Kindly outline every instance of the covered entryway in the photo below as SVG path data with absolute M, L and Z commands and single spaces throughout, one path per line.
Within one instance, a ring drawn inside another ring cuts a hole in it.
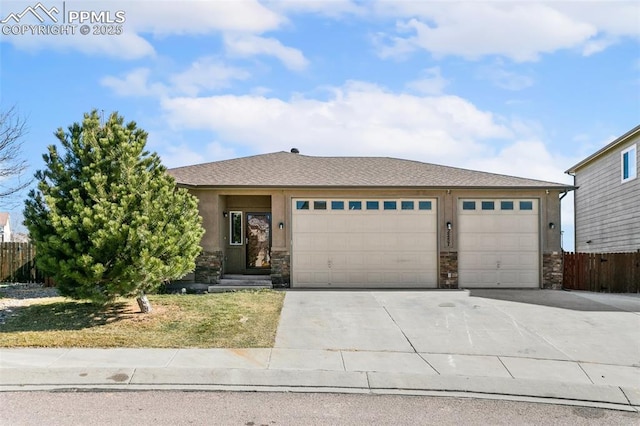
M 224 251 L 225 255 L 224 274 L 243 275 L 269 275 L 271 266 L 271 245 L 272 241 L 271 216 L 271 196 L 241 196 L 229 195 L 224 198 L 225 205 L 223 231 Z
M 537 199 L 459 199 L 458 203 L 459 273 L 459 287 L 464 288 L 536 288 L 540 286 L 539 255 L 539 205 Z
M 292 287 L 437 288 L 437 208 L 435 199 L 336 199 L 332 198 L 320 199 L 292 199 Z

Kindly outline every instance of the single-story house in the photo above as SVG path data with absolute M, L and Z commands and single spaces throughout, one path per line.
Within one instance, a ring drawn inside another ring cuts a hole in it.
M 215 284 L 227 274 L 269 274 L 274 287 L 317 288 L 562 288 L 562 270 L 560 197 L 573 188 L 565 184 L 502 175 L 393 158 L 365 157 L 320 157 L 303 155 L 293 149 L 289 152 L 279 152 L 169 169 L 179 186 L 186 188 L 199 199 L 199 209 L 206 232 L 202 240 L 203 252 L 196 262 L 195 283 Z
M 640 158 L 638 147 L 640 139 L 640 124 L 567 170 L 566 173 L 574 176 L 575 230 L 575 246 L 577 252 L 597 253 L 616 252 L 630 252 L 640 250 L 640 181 L 638 177 Z

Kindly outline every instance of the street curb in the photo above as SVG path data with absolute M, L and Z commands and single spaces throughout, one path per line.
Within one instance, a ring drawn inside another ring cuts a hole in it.
M 640 389 L 634 388 L 537 380 L 488 377 L 441 376 L 400 373 L 278 370 L 175 368 L 4 368 L 0 377 L 0 392 L 101 390 L 110 391 L 239 391 L 351 393 L 444 396 L 495 399 L 593 407 L 635 412 L 640 412 Z

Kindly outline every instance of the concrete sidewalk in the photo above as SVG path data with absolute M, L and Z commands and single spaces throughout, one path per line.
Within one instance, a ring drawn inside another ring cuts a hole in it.
M 83 388 L 99 389 L 171 389 L 386 393 L 474 396 L 579 405 L 640 411 L 640 298 L 635 297 L 536 291 L 535 292 L 462 292 L 288 292 L 274 349 L 0 349 L 0 391 Z M 608 330 L 610 335 L 605 341 L 599 341 Z

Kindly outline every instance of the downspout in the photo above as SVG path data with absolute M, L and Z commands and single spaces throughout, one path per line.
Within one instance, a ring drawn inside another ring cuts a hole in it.
M 573 213 L 574 215 L 574 252 L 578 253 L 577 252 L 577 236 L 576 215 L 576 197 L 574 193 L 574 201 L 573 199 L 574 209 Z M 573 182 L 574 192 L 576 188 L 577 190 L 576 181 L 576 175 L 570 171 L 565 172 L 572 177 L 573 177 Z M 569 191 L 565 191 L 563 195 L 560 197 L 560 201 L 561 200 L 567 195 Z M 564 253 L 564 248 L 563 251 Z

